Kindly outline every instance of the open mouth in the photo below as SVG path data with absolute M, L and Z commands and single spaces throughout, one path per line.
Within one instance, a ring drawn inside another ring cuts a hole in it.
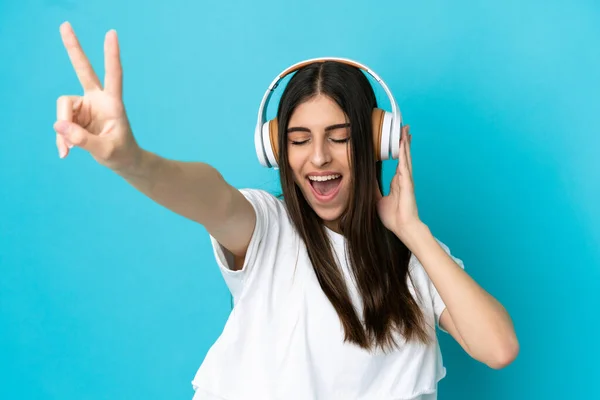
M 309 175 L 308 179 L 314 194 L 319 200 L 324 201 L 330 200 L 336 195 L 339 190 L 342 179 L 342 174 L 332 174 L 330 175 L 322 175 L 318 176 L 314 175 Z

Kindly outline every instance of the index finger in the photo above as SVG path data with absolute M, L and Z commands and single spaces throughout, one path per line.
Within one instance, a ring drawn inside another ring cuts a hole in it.
M 63 43 L 67 51 L 69 57 L 84 91 L 90 91 L 96 89 L 101 89 L 101 84 L 82 48 L 71 26 L 67 21 L 60 26 L 60 32 Z
M 406 148 L 405 150 L 406 145 L 407 125 L 401 127 L 399 154 L 397 168 L 397 173 L 401 173 L 406 169 L 408 169 L 406 162 Z
M 412 179 L 413 172 L 412 169 L 412 163 L 411 146 L 410 148 L 411 140 L 410 128 L 408 124 L 406 127 L 405 147 L 406 159 L 407 163 L 408 171 Z

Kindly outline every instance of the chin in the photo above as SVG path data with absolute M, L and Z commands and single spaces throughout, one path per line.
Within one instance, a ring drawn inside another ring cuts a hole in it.
M 347 208 L 347 203 L 348 199 L 345 192 L 342 187 L 334 200 L 324 204 L 320 202 L 313 196 L 313 192 L 310 187 L 303 187 L 302 191 L 307 202 L 317 215 L 328 227 L 337 226 L 341 217 Z
M 343 209 L 327 210 L 323 210 L 316 207 L 312 207 L 315 212 L 321 220 L 329 225 L 333 224 L 337 224 L 339 221 L 343 212 Z

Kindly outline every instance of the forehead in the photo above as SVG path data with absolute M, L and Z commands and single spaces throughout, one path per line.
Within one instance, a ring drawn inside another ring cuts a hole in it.
M 334 100 L 327 96 L 322 95 L 318 95 L 298 105 L 295 109 L 290 118 L 289 127 L 298 125 L 303 126 L 316 126 L 330 125 L 333 123 L 342 123 L 347 121 L 347 117 L 343 111 Z

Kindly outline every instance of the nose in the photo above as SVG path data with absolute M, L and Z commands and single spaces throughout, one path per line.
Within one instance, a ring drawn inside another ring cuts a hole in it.
M 328 164 L 331 160 L 331 155 L 330 150 L 328 146 L 327 140 L 315 140 L 311 157 L 312 164 L 316 167 L 322 167 Z

